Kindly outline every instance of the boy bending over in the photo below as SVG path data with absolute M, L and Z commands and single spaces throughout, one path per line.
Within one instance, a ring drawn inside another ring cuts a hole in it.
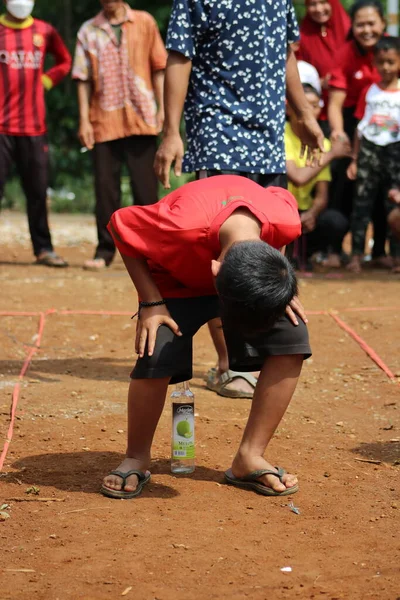
M 101 490 L 104 495 L 116 498 L 130 498 L 139 495 L 150 478 L 149 468 L 152 440 L 164 405 L 168 385 L 192 378 L 192 340 L 199 327 L 221 315 L 231 368 L 240 371 L 261 371 L 255 391 L 247 424 L 232 466 L 225 474 L 227 483 L 269 495 L 286 495 L 298 491 L 297 478 L 266 461 L 264 453 L 292 398 L 304 359 L 311 355 L 304 311 L 297 297 L 297 281 L 291 265 L 279 250 L 299 236 L 301 228 L 296 201 L 288 191 L 277 187 L 263 188 L 249 179 L 233 175 L 222 175 L 187 184 L 162 199 L 158 204 L 142 207 L 135 206 L 121 209 L 112 216 L 109 228 L 140 298 L 136 342 L 137 362 L 132 372 L 128 400 L 128 436 L 126 459 L 105 478 Z

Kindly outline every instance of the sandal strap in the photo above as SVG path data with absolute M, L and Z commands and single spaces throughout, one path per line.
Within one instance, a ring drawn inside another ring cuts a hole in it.
M 118 470 L 111 471 L 109 475 L 116 475 L 122 478 L 125 485 L 125 483 L 127 478 L 132 475 L 136 475 L 138 478 L 139 482 L 144 480 L 146 478 L 146 474 L 142 471 L 133 469 L 127 472 L 123 472 Z
M 227 371 L 223 372 L 220 376 L 220 383 L 224 386 L 239 378 L 246 380 L 251 386 L 255 388 L 257 384 L 257 380 L 252 373 L 244 372 L 239 372 L 228 369 Z
M 282 484 L 282 479 L 286 472 L 285 470 L 279 467 L 276 467 L 277 471 L 277 472 L 271 470 L 263 469 L 254 471 L 248 475 L 240 479 L 244 481 L 253 481 L 264 475 L 273 475 L 277 477 L 278 477 Z

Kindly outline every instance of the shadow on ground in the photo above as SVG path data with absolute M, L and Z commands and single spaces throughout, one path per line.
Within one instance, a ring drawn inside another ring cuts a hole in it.
M 34 360 L 28 370 L 27 377 L 45 383 L 52 383 L 60 381 L 59 375 L 67 375 L 87 380 L 116 381 L 125 382 L 129 382 L 130 374 L 136 361 L 136 357 L 120 359 L 103 357 L 93 358 L 87 358 L 79 357 L 75 358 L 44 359 Z M 22 358 L 20 361 L 10 360 L 0 361 L 0 373 L 8 373 L 9 377 L 17 376 L 20 372 L 23 362 Z M 206 369 L 194 371 L 193 377 L 203 379 L 206 374 Z M 194 387 L 204 388 L 205 385 L 199 386 L 195 384 L 190 385 Z
M 352 452 L 361 456 L 364 458 L 372 460 L 377 460 L 391 464 L 398 463 L 400 464 L 400 442 L 392 442 L 381 442 L 363 443 L 352 449 Z
M 22 481 L 23 485 L 50 486 L 65 492 L 82 492 L 90 494 L 97 494 L 104 476 L 117 466 L 125 458 L 122 454 L 114 452 L 87 452 L 43 454 L 25 457 L 14 462 L 12 466 L 16 471 L 7 474 L 2 480 L 5 484 L 14 484 L 17 479 Z M 171 498 L 179 495 L 179 492 L 172 487 L 151 481 L 140 497 L 150 497 Z M 189 475 L 179 475 L 179 478 L 186 477 L 197 480 L 219 482 L 223 482 L 223 474 L 219 471 L 201 465 L 196 467 L 195 472 Z M 171 474 L 169 459 L 157 459 L 152 462 L 150 469 L 153 475 L 162 474 Z

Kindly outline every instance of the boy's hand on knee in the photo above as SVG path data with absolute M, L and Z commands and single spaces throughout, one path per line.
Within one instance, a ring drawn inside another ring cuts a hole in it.
M 135 350 L 141 359 L 144 356 L 147 344 L 147 352 L 149 356 L 153 355 L 158 328 L 162 325 L 168 326 L 176 336 L 181 336 L 182 334 L 177 323 L 172 318 L 164 304 L 160 306 L 152 307 L 145 307 L 140 309 L 140 314 L 138 318 L 135 345 Z
M 294 325 L 298 326 L 298 320 L 296 315 L 300 316 L 304 323 L 308 323 L 308 319 L 307 319 L 305 311 L 302 305 L 297 296 L 295 296 L 289 304 L 286 309 L 286 313 L 287 315 Z

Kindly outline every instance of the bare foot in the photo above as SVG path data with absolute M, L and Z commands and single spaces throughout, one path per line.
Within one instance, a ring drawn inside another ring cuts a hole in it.
M 276 467 L 267 462 L 262 456 L 240 456 L 238 452 L 232 464 L 232 472 L 235 477 L 244 477 L 256 470 L 266 470 L 277 471 Z M 298 482 L 297 476 L 287 473 L 283 477 L 281 482 L 278 477 L 271 475 L 264 475 L 257 479 L 261 482 L 261 483 L 277 492 L 282 492 L 289 488 L 296 486 Z
M 332 253 L 328 255 L 327 259 L 323 261 L 323 266 L 329 268 L 341 268 L 342 264 L 341 263 L 340 256 L 337 254 Z
M 53 251 L 42 251 L 36 258 L 36 264 L 41 265 L 58 268 L 64 268 L 69 266 L 67 262 Z
M 393 266 L 393 260 L 391 256 L 380 256 L 382 257 L 374 258 L 372 259 L 369 264 L 370 267 L 374 268 L 391 269 Z
M 393 262 L 393 266 L 392 271 L 393 274 L 400 274 L 400 258 L 395 258 Z
M 96 271 L 104 270 L 107 265 L 105 259 L 101 258 L 96 258 L 85 261 L 83 267 L 85 270 Z
M 148 464 L 143 462 L 143 461 L 131 458 L 125 458 L 116 470 L 126 473 L 131 470 L 135 470 L 146 471 Z M 109 474 L 104 478 L 103 483 L 104 486 L 112 490 L 121 491 L 123 482 L 122 478 L 116 475 Z M 138 478 L 136 475 L 132 475 L 127 478 L 124 488 L 124 491 L 131 492 L 136 490 L 138 483 Z
M 361 264 L 361 260 L 360 256 L 354 255 L 351 259 L 349 263 L 346 267 L 347 270 L 353 273 L 358 274 L 362 272 Z

